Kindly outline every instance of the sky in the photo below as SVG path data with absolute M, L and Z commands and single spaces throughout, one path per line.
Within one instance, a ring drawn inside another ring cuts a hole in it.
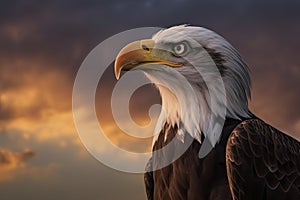
M 216 0 L 180 0 L 168 1 L 164 0 L 98 1 L 42 1 L 38 0 L 20 1 L 11 1 L 5 0 L 1 2 L 0 15 L 0 196 L 2 200 L 37 199 L 76 200 L 87 199 L 92 200 L 145 199 L 145 193 L 142 174 L 131 174 L 117 171 L 102 164 L 91 156 L 81 143 L 74 124 L 72 110 L 72 90 L 76 74 L 81 64 L 90 51 L 106 38 L 123 31 L 134 28 L 151 26 L 160 27 L 168 27 L 179 24 L 188 24 L 205 27 L 215 31 L 224 37 L 238 49 L 251 70 L 252 84 L 252 98 L 250 105 L 252 112 L 275 127 L 300 140 L 300 114 L 299 110 L 300 92 L 300 63 L 299 59 L 300 45 L 299 37 L 300 33 L 300 2 L 295 0 L 252 1 Z M 99 122 L 105 129 L 107 135 L 114 144 L 131 151 L 141 150 L 146 151 L 151 147 L 151 140 L 138 140 L 124 135 L 113 122 L 109 104 L 109 96 L 116 81 L 111 67 L 106 71 L 98 88 L 96 98 L 96 108 Z M 161 101 L 157 92 L 153 87 L 147 87 L 138 90 L 132 99 L 130 106 L 133 119 L 141 124 L 149 122 L 148 107 Z

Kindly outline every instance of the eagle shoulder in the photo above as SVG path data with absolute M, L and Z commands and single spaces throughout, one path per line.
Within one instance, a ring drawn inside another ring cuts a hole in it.
M 259 119 L 249 119 L 241 123 L 234 129 L 229 138 L 226 147 L 226 160 L 227 174 L 231 192 L 234 200 L 253 199 L 300 199 L 300 142 L 276 129 Z

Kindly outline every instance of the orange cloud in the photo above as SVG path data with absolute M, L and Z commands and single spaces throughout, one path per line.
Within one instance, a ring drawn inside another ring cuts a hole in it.
M 4 144 L 13 148 L 18 148 L 34 143 L 52 142 L 56 147 L 65 148 L 69 145 L 76 145 L 81 154 L 82 149 L 74 127 L 71 106 L 71 100 L 72 84 L 69 78 L 59 70 L 52 67 L 48 64 L 39 60 L 27 60 L 19 59 L 12 61 L 5 61 L 1 60 L 1 64 L 6 67 L 0 69 L 0 137 L 13 137 L 15 142 L 11 144 Z M 56 168 L 56 164 L 49 163 L 47 166 L 30 166 L 25 162 L 36 154 L 27 150 L 17 153 L 13 152 L 8 149 L 0 149 L 0 181 L 6 181 L 13 180 L 19 176 L 29 175 L 34 178 L 40 178 L 49 174 Z
M 16 175 L 18 170 L 26 168 L 26 161 L 36 155 L 35 154 L 35 153 L 29 150 L 24 150 L 23 152 L 15 153 L 10 151 L 6 149 L 0 149 L 0 182 L 14 179 Z
M 19 131 L 23 134 L 23 138 L 35 138 L 41 141 L 43 140 L 54 139 L 72 135 L 76 132 L 73 123 L 71 107 L 71 99 L 72 85 L 66 74 L 62 74 L 60 70 L 51 69 L 51 66 L 45 67 L 46 64 L 35 61 L 20 60 L 10 63 L 2 63 L 10 67 L 0 69 L 0 84 L 2 87 L 0 97 L 0 129 L 7 131 L 15 130 Z M 45 66 L 44 70 L 35 70 L 39 66 Z

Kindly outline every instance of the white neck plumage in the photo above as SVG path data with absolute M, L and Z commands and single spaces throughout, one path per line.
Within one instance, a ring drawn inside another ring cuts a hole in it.
M 209 105 L 207 100 L 205 92 L 198 90 L 201 88 L 194 88 L 179 72 L 173 71 L 171 75 L 166 72 L 158 71 L 152 71 L 144 74 L 155 84 L 159 91 L 161 95 L 162 101 L 162 110 L 155 129 L 156 138 L 154 138 L 154 142 L 157 139 L 158 135 L 166 122 L 173 127 L 177 124 L 178 130 L 177 137 L 184 143 L 184 135 L 186 132 L 194 138 L 200 142 L 201 142 L 201 132 L 205 132 L 207 128 L 207 121 L 209 121 L 210 113 Z
M 225 116 L 237 119 L 240 117 L 248 117 L 249 115 L 247 104 L 242 106 L 231 99 L 240 99 L 234 96 L 233 85 L 225 82 L 231 80 L 224 79 L 224 85 L 229 87 L 225 87 L 226 94 L 224 96 L 226 99 L 219 98 L 221 91 L 216 90 L 208 92 L 207 88 L 202 87 L 198 84 L 191 83 L 180 73 L 174 70 L 170 73 L 164 66 L 160 66 L 166 70 L 164 71 L 145 71 L 146 76 L 155 84 L 161 94 L 162 102 L 162 110 L 156 125 L 154 143 L 166 122 L 173 127 L 177 124 L 178 130 L 177 136 L 183 143 L 184 141 L 185 132 L 201 143 L 201 134 L 209 138 L 213 146 L 219 141 L 221 135 L 216 135 L 215 131 L 221 133 L 223 126 L 222 121 L 219 126 L 215 125 L 219 122 L 220 117 L 225 120 Z M 214 107 L 213 111 L 211 108 L 212 103 L 211 101 L 214 97 L 215 102 L 213 102 Z M 213 97 L 212 98 L 210 93 L 214 93 L 219 96 Z M 166 140 L 167 135 L 165 135 Z

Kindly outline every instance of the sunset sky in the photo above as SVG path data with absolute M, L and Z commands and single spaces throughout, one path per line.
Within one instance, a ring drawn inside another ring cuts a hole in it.
M 9 1 L 5 0 L 1 2 L 0 15 L 0 200 L 34 199 L 53 200 L 94 200 L 145 199 L 145 194 L 142 174 L 128 174 L 108 168 L 92 157 L 82 145 L 75 128 L 72 112 L 72 89 L 76 74 L 83 60 L 92 49 L 108 37 L 128 29 L 147 26 L 164 27 L 186 23 L 211 29 L 222 35 L 237 48 L 251 69 L 252 81 L 252 99 L 250 106 L 252 111 L 268 123 L 300 140 L 300 114 L 299 110 L 300 94 L 300 39 L 300 2 L 295 0 L 238 1 L 230 0 L 175 0 L 171 2 L 166 0 L 96 1 L 42 1 L 38 0 L 20 1 Z M 101 125 L 114 144 L 131 151 L 148 151 L 151 145 L 151 139 L 138 140 L 125 135 L 114 124 L 111 113 L 109 96 L 116 81 L 111 67 L 105 73 L 97 90 L 96 103 L 97 114 Z M 154 103 L 160 102 L 157 91 L 152 87 L 148 86 L 136 91 L 130 106 L 133 119 L 140 124 L 148 123 L 148 108 Z

